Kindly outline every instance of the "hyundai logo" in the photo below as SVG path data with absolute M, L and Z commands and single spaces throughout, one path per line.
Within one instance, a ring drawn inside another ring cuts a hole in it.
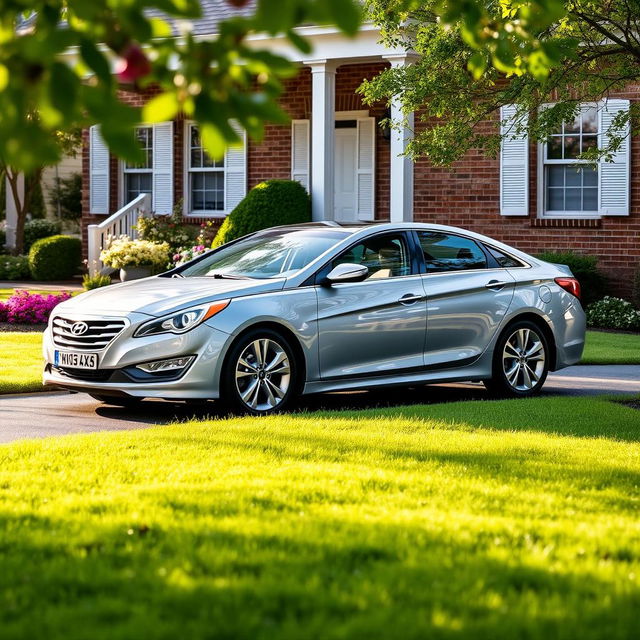
M 71 327 L 71 333 L 76 336 L 80 336 L 84 334 L 88 331 L 88 325 L 84 322 L 75 322 Z

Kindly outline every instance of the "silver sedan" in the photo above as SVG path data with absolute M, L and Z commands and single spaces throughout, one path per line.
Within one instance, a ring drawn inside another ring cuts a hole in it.
M 556 370 L 580 361 L 585 339 L 585 316 L 580 301 L 580 285 L 566 266 L 549 264 L 492 239 L 459 228 L 415 223 L 350 226 L 321 223 L 267 229 L 227 244 L 165 274 L 86 292 L 54 308 L 44 339 L 44 384 L 90 393 L 95 398 L 113 404 L 130 404 L 149 397 L 175 400 L 220 399 L 236 412 L 264 414 L 288 408 L 299 394 L 454 381 L 482 380 L 490 391 L 501 395 L 528 396 L 540 391 L 549 370 Z

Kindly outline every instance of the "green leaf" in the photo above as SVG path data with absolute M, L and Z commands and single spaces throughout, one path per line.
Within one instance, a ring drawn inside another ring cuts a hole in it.
M 152 37 L 157 38 L 163 38 L 172 36 L 172 29 L 168 22 L 158 17 L 150 17 L 149 20 L 152 30 Z
M 293 30 L 292 29 L 287 32 L 287 37 L 296 48 L 301 52 L 305 54 L 310 54 L 312 51 L 312 47 L 308 40 L 302 37 Z
M 202 123 L 200 126 L 200 136 L 205 149 L 211 158 L 215 160 L 221 160 L 224 156 L 227 145 L 225 138 L 217 127 L 211 123 Z
M 93 42 L 87 38 L 83 38 L 80 43 L 80 50 L 81 56 L 86 65 L 94 72 L 99 79 L 109 85 L 112 81 L 112 77 L 109 65 L 104 55 L 101 53 Z
M 68 67 L 64 63 L 57 62 L 52 65 L 49 87 L 49 92 L 51 103 L 60 113 L 67 117 L 71 116 L 74 109 L 78 86 L 78 79 Z
M 9 72 L 6 66 L 0 63 L 0 91 L 4 91 L 7 86 L 9 82 Z
M 173 119 L 179 111 L 179 102 L 176 94 L 172 92 L 166 92 L 155 97 L 146 103 L 142 111 L 142 118 L 144 122 L 153 123 L 168 121 Z
M 486 58 L 484 54 L 478 51 L 472 55 L 468 61 L 467 66 L 468 69 L 472 74 L 475 80 L 479 80 L 487 69 L 487 63 Z
M 341 29 L 348 35 L 355 35 L 357 32 L 361 23 L 362 13 L 360 4 L 351 0 L 321 0 L 327 2 L 330 13 L 329 17 Z

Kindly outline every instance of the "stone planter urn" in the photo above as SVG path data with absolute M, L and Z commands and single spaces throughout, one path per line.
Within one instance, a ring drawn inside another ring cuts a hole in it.
M 152 274 L 152 267 L 147 265 L 141 266 L 129 266 L 125 268 L 120 268 L 120 278 L 121 282 L 134 280 L 143 278 L 148 277 Z

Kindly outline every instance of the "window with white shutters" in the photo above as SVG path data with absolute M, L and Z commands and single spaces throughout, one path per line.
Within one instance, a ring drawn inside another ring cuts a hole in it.
M 143 161 L 138 164 L 133 164 L 125 162 L 123 167 L 124 179 L 124 202 L 129 203 L 142 193 L 147 193 L 151 194 L 153 191 L 153 126 L 143 126 L 136 128 L 136 137 L 144 155 Z
M 562 218 L 591 218 L 610 215 L 629 215 L 630 130 L 628 121 L 622 130 L 613 126 L 621 113 L 629 110 L 629 101 L 610 99 L 597 104 L 582 105 L 574 120 L 563 124 L 545 143 L 540 145 L 538 178 L 539 182 L 539 212 L 543 217 Z M 580 158 L 581 154 L 593 148 L 608 148 L 611 134 L 622 137 L 622 143 L 609 159 L 605 158 L 596 163 Z
M 518 114 L 516 105 L 504 105 L 501 109 L 501 132 L 500 175 L 500 214 L 506 216 L 528 216 L 529 194 L 529 143 L 526 131 L 527 120 L 526 115 Z
M 98 124 L 90 127 L 89 133 L 90 193 L 90 212 L 96 214 L 109 214 L 109 150 L 100 133 L 100 128 Z
M 241 144 L 228 148 L 223 159 L 217 160 L 210 158 L 203 147 L 197 124 L 186 122 L 185 139 L 186 158 L 185 162 L 187 190 L 186 207 L 189 214 L 197 216 L 221 217 L 231 212 L 246 195 L 246 133 L 234 124 L 241 139 Z

